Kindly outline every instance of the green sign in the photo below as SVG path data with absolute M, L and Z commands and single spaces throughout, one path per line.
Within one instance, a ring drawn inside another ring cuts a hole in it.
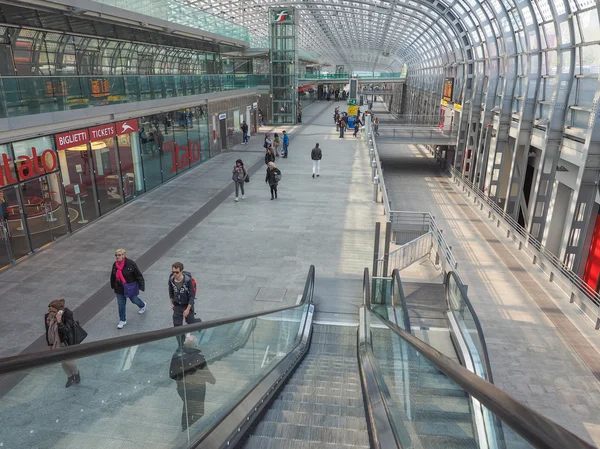
M 284 22 L 288 22 L 292 21 L 292 16 L 289 10 L 287 10 L 283 9 L 283 10 L 276 11 L 273 18 L 273 22 L 278 23 Z
M 349 99 L 348 102 L 348 106 L 356 106 L 356 99 Z

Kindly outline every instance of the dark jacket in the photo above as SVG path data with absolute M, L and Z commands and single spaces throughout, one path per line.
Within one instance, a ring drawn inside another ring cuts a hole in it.
M 192 280 L 192 276 L 188 273 L 184 271 L 183 276 L 184 276 L 183 283 L 180 289 L 176 291 L 177 286 L 175 284 L 173 275 L 170 275 L 168 283 L 169 297 L 175 304 L 179 305 L 183 305 L 187 306 L 189 304 L 193 306 L 194 305 L 196 296 L 195 295 L 194 286 Z
M 322 158 L 322 153 L 320 148 L 318 147 L 314 147 L 311 152 L 311 159 L 314 160 L 321 160 Z
M 281 174 L 280 170 L 277 168 L 271 169 L 268 167 L 266 171 L 266 174 L 265 181 L 269 183 L 270 186 L 277 185 L 278 183 L 275 178 L 276 173 L 277 174 Z
M 269 162 L 274 162 L 275 160 L 275 155 L 268 152 L 266 152 L 264 160 L 265 160 L 265 164 L 268 165 Z
M 125 279 L 126 283 L 130 283 L 137 282 L 140 290 L 143 291 L 145 290 L 145 281 L 143 276 L 141 272 L 135 262 L 131 259 L 125 258 L 125 265 L 123 269 L 123 275 Z M 124 288 L 123 284 L 116 279 L 116 271 L 117 273 L 116 261 L 113 265 L 110 279 L 111 287 L 115 293 L 120 294 L 124 294 Z
M 62 322 L 58 324 L 58 328 L 60 341 L 66 345 L 72 344 L 73 338 L 73 334 L 74 316 L 71 310 L 66 307 L 63 312 Z M 46 340 L 49 347 L 50 345 L 48 335 L 48 325 L 47 320 L 49 313 L 44 314 L 44 320 L 46 332 Z
M 241 126 L 241 128 L 242 132 L 247 133 L 248 129 L 248 125 L 243 123 Z

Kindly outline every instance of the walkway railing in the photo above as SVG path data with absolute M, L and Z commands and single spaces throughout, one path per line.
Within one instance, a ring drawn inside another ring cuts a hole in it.
M 300 76 L 301 79 L 328 80 L 349 80 L 350 78 L 367 79 L 392 79 L 396 78 L 398 79 L 402 79 L 406 78 L 406 73 L 398 72 L 373 72 L 371 73 L 362 73 L 358 74 L 344 73 L 312 74 L 305 74 Z
M 446 302 L 453 319 L 452 330 L 460 334 L 467 347 L 470 369 L 483 378 L 492 382 L 492 375 L 484 335 L 478 318 L 467 294 L 467 288 L 457 271 L 458 264 L 450 246 L 447 242 L 433 215 L 427 212 L 399 211 L 393 210 L 388 196 L 375 138 L 372 134 L 372 125 L 368 116 L 365 121 L 365 138 L 369 144 L 374 178 L 374 200 L 378 200 L 378 191 L 381 190 L 384 203 L 384 212 L 391 225 L 393 241 L 403 246 L 389 252 L 388 265 L 390 271 L 404 269 L 424 256 L 431 256 L 433 250 L 435 266 L 440 264 L 444 275 Z M 387 276 L 388 272 L 381 275 Z
M 449 170 L 455 183 L 467 193 L 467 197 L 472 198 L 474 203 L 479 205 L 481 210 L 487 209 L 489 219 L 496 222 L 496 226 L 506 232 L 507 238 L 511 238 L 516 245 L 530 257 L 532 264 L 538 267 L 547 275 L 550 282 L 554 282 L 569 298 L 570 302 L 576 305 L 595 325 L 596 330 L 600 329 L 600 294 L 595 291 L 563 262 L 534 238 L 523 227 L 469 180 L 464 178 L 454 167 L 450 166 Z
M 187 96 L 255 87 L 260 83 L 268 83 L 264 75 L 216 74 L 218 75 L 144 75 L 46 76 L 20 76 L 0 77 L 0 118 L 86 108 L 91 107 Z

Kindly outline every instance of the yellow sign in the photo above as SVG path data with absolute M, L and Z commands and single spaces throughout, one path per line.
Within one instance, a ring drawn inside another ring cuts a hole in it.
M 454 103 L 454 109 L 457 111 L 462 111 L 462 105 L 458 104 L 459 103 Z
M 356 116 L 358 112 L 358 106 L 348 106 L 348 115 L 351 116 Z
M 450 103 L 449 102 L 443 99 L 442 98 L 441 103 L 442 105 L 446 106 Z

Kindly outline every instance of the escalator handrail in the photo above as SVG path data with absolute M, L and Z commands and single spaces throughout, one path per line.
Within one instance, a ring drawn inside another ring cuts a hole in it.
M 444 282 L 445 290 L 446 302 L 450 311 L 454 310 L 450 307 L 449 296 L 449 280 L 452 275 L 460 291 L 462 297 L 468 308 L 470 313 L 473 318 L 479 340 L 481 344 L 483 351 L 484 362 L 487 378 L 490 383 L 494 383 L 486 342 L 480 321 L 469 299 L 463 283 L 454 271 L 450 271 L 446 275 Z
M 393 280 L 396 282 L 401 300 L 402 304 L 401 305 L 403 313 L 405 326 L 407 331 L 411 332 L 411 325 L 407 305 L 406 298 L 404 293 L 400 276 L 398 269 L 394 269 L 392 273 Z
M 466 392 L 476 399 L 523 438 L 537 448 L 550 449 L 597 449 L 574 434 L 518 401 L 508 394 L 491 383 L 468 370 L 457 362 L 447 357 L 408 332 L 405 331 L 395 324 L 385 319 L 372 310 L 370 302 L 365 301 L 365 306 L 370 312 L 394 333 L 414 348 L 440 371 L 457 384 Z M 365 268 L 364 277 L 369 278 L 368 268 Z
M 179 336 L 183 333 L 196 332 L 240 321 L 259 317 L 303 306 L 312 296 L 312 286 L 314 285 L 315 267 L 311 264 L 306 280 L 301 301 L 295 305 L 257 312 L 204 322 L 189 324 L 184 327 L 173 327 L 96 341 L 79 345 L 65 347 L 54 350 L 19 355 L 0 359 L 0 376 L 24 370 L 58 363 L 68 360 L 76 359 L 98 355 L 142 344 L 158 341 L 167 338 Z

